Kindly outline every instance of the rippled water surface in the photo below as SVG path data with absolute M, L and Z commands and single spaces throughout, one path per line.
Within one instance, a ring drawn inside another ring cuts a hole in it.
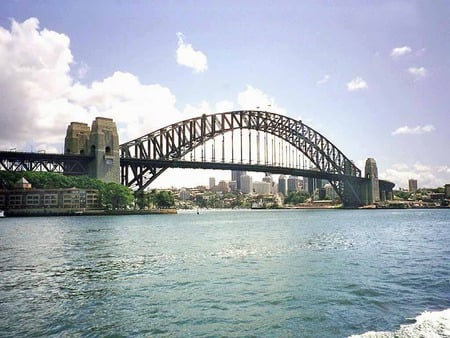
M 35 336 L 177 336 L 344 337 L 369 331 L 393 331 L 425 311 L 438 311 L 450 308 L 450 210 L 257 210 L 253 211 L 205 211 L 195 214 L 98 217 L 0 218 L 0 337 Z

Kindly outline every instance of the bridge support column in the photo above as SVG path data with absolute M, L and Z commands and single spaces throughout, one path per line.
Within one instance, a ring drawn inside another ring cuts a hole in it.
M 360 181 L 356 179 L 347 178 L 342 181 L 343 189 L 343 200 L 342 200 L 344 208 L 356 208 L 361 206 L 364 204 L 364 200 L 361 199 L 361 193 L 362 187 Z
M 107 182 L 120 183 L 120 162 L 119 141 L 117 129 L 115 122 L 108 118 L 98 117 L 93 121 L 91 129 L 85 123 L 72 122 L 68 127 L 65 140 L 65 154 L 83 154 L 95 156 L 88 166 L 88 176 Z
M 375 159 L 371 158 L 367 158 L 365 165 L 365 178 L 369 181 L 366 181 L 367 200 L 367 204 L 373 204 L 376 202 L 380 201 L 380 190 L 377 165 Z

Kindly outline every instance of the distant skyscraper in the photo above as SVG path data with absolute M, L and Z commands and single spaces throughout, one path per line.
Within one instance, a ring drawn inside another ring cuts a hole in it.
M 270 183 L 266 182 L 253 182 L 253 189 L 256 194 L 262 195 L 266 195 L 270 193 L 270 187 L 271 189 Z
M 229 192 L 230 191 L 228 182 L 223 180 L 221 180 L 217 186 L 217 191 L 219 191 L 223 193 Z
M 248 173 L 245 171 L 239 171 L 233 170 L 232 173 L 232 181 L 236 181 L 238 191 L 239 190 L 241 190 L 241 176 L 245 175 Z
M 215 177 L 210 177 L 209 180 L 209 188 L 210 190 L 214 188 L 216 184 L 215 181 Z
M 241 187 L 241 192 L 247 194 L 251 193 L 253 191 L 252 178 L 251 176 L 247 175 L 243 175 L 240 177 Z
M 295 176 L 290 176 L 287 180 L 287 192 L 295 192 L 299 190 L 299 178 Z
M 285 176 L 284 175 L 280 175 L 279 177 L 278 184 L 278 192 L 279 192 L 285 196 L 287 196 L 287 180 Z
M 408 184 L 409 188 L 409 192 L 413 192 L 414 193 L 416 192 L 418 188 L 418 184 L 416 179 L 409 179 Z

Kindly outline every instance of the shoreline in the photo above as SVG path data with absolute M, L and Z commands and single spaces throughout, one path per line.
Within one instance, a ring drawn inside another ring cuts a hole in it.
M 54 209 L 50 210 L 46 209 L 20 209 L 4 210 L 4 217 L 39 217 L 70 216 L 70 217 L 77 216 L 111 216 L 134 215 L 150 215 L 173 214 L 177 214 L 177 209 L 173 208 L 162 209 L 161 207 L 157 209 L 137 210 L 113 210 L 91 209 Z

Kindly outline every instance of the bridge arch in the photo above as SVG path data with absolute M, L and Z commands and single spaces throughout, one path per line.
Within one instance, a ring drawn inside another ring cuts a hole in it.
M 334 174 L 335 179 L 328 179 L 345 204 L 361 204 L 358 191 L 353 188 L 352 182 L 361 178 L 361 171 L 334 144 L 321 134 L 301 121 L 282 115 L 271 112 L 255 110 L 240 110 L 199 116 L 172 124 L 120 145 L 121 162 L 128 160 L 128 165 L 122 165 L 121 179 L 122 184 L 142 190 L 157 178 L 168 167 L 155 165 L 155 160 L 179 160 L 200 146 L 217 137 L 236 130 L 254 130 L 270 134 L 287 142 L 307 157 L 320 173 L 327 174 Z

